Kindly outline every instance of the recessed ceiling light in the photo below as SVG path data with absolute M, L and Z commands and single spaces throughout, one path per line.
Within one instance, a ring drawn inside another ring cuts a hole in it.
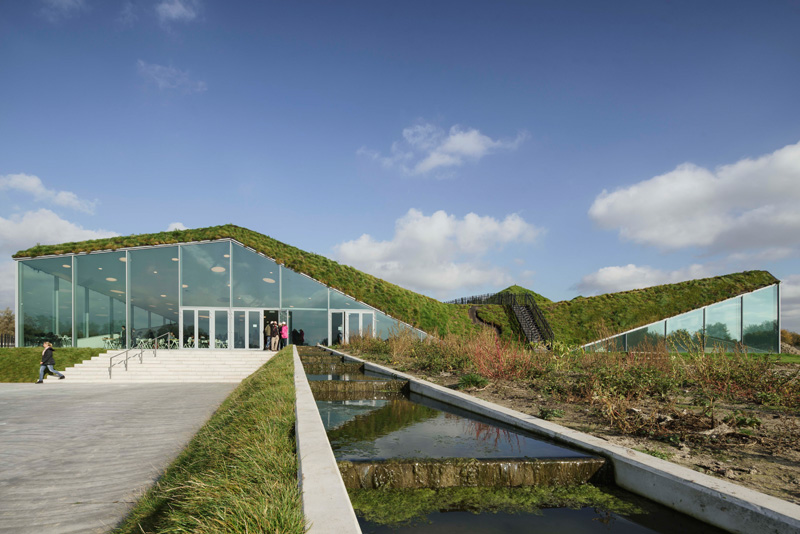
M 67 268 L 67 269 L 71 268 L 71 265 L 67 264 L 62 265 L 63 268 Z
M 219 273 L 225 272 L 226 270 L 224 267 L 220 266 L 216 266 L 211 268 L 212 272 Z
M 275 284 L 275 280 L 271 278 L 263 278 L 262 280 L 267 283 L 273 284 L 274 282 Z
M 119 261 L 124 262 L 128 261 L 127 260 L 125 256 L 123 256 L 119 258 Z
M 228 254 L 226 254 L 222 257 L 228 258 L 231 256 Z
M 164 294 L 159 295 L 163 298 L 167 298 L 165 297 L 168 295 Z
M 102 267 L 98 267 L 98 270 L 102 270 Z
M 112 277 L 108 277 L 107 276 L 106 281 L 113 282 L 117 282 L 117 279 Z
M 153 274 L 158 274 L 158 272 L 157 271 L 153 271 Z
M 182 287 L 183 288 L 187 288 L 190 287 L 186 284 L 183 284 Z
M 179 258 L 177 258 L 173 257 L 172 259 L 171 257 L 171 260 L 176 262 L 179 261 Z
M 112 290 L 114 289 L 110 290 L 111 292 L 119 294 L 124 294 L 124 291 L 118 290 Z

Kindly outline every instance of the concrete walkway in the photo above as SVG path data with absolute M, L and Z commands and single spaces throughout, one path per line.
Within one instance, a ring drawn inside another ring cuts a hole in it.
M 116 385 L 70 384 L 68 380 L 42 384 L 0 384 L 0 533 L 97 533 L 110 531 L 127 513 L 141 494 L 148 489 L 237 384 L 122 384 Z

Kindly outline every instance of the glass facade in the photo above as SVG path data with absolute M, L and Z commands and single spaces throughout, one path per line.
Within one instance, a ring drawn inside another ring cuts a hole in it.
M 290 343 L 308 345 L 325 344 L 357 334 L 387 337 L 391 332 L 410 327 L 350 297 L 283 266 L 230 240 L 192 243 L 18 261 L 20 346 L 33 346 L 49 340 L 58 346 L 101 347 L 116 349 L 152 345 L 152 338 L 171 333 L 182 348 L 259 349 L 264 348 L 264 328 L 273 320 L 288 322 Z
M 777 284 L 695 310 L 584 346 L 584 350 L 591 352 L 610 350 L 622 351 L 641 350 L 666 342 L 669 349 L 679 352 L 701 349 L 708 351 L 719 349 L 730 351 L 741 349 L 751 352 L 779 352 L 779 287 Z

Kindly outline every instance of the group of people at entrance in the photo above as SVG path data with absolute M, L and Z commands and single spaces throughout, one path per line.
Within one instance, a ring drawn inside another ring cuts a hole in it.
M 269 350 L 276 351 L 286 347 L 288 340 L 288 327 L 286 322 L 271 321 L 270 323 L 265 326 L 264 331 L 265 341 L 264 346 L 264 350 Z

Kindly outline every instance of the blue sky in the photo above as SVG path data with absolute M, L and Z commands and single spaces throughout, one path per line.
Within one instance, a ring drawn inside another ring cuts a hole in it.
M 8 1 L 0 5 L 0 306 L 13 306 L 13 252 L 35 244 L 235 223 L 441 299 L 494 291 L 516 282 L 556 300 L 751 269 L 767 269 L 783 281 L 783 326 L 800 331 L 800 68 L 800 5 L 797 1 L 749 2 L 251 2 L 199 0 L 102 1 L 96 0 Z

